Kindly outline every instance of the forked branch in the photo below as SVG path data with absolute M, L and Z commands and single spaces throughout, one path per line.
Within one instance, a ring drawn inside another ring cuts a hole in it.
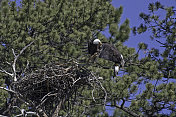
M 14 60 L 12 65 L 13 71 L 13 78 L 15 82 L 17 81 L 16 74 L 16 62 L 20 55 L 30 46 L 35 42 L 33 41 L 27 45 L 22 49 L 18 55 L 16 55 L 14 49 L 12 49 L 13 54 L 14 56 Z
M 14 58 L 11 68 L 12 66 L 12 71 L 13 69 L 12 73 L 8 72 L 6 72 L 8 71 L 0 67 L 0 72 L 4 73 L 12 77 L 14 79 L 12 80 L 16 82 L 17 81 L 16 70 L 16 63 L 20 55 L 30 46 L 35 42 L 33 41 L 27 45 L 22 49 L 18 55 L 16 55 L 14 49 L 12 49 L 12 52 L 14 56 Z M 11 64 L 7 62 L 10 66 Z M 27 67 L 29 63 L 28 61 L 27 65 Z

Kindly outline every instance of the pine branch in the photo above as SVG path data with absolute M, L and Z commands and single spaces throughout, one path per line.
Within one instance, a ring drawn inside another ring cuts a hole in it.
M 121 106 L 117 105 L 113 105 L 114 108 L 115 107 L 122 110 L 127 113 L 133 117 L 144 117 L 133 112 L 126 107 Z M 105 105 L 108 106 L 112 106 L 112 105 Z
M 160 40 L 155 40 L 162 45 L 164 45 L 159 47 L 168 47 L 168 45 L 159 41 Z

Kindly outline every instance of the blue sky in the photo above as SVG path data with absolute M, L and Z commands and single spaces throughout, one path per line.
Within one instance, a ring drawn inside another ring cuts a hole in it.
M 168 6 L 174 6 L 174 3 L 176 6 L 176 0 L 112 0 L 112 5 L 117 8 L 121 6 L 123 6 L 123 13 L 121 19 L 122 22 L 124 22 L 127 17 L 130 21 L 130 27 L 138 26 L 143 22 L 142 19 L 140 19 L 139 15 L 141 12 L 148 13 L 148 5 L 149 3 L 153 3 L 157 1 L 161 2 L 161 4 Z M 161 50 L 163 48 L 158 47 L 160 46 L 156 41 L 152 41 L 150 38 L 151 33 L 152 32 L 148 31 L 144 33 L 143 34 L 134 36 L 131 32 L 130 37 L 128 41 L 124 43 L 129 47 L 132 47 L 137 48 L 139 42 L 143 42 L 148 44 L 149 48 L 157 47 Z M 160 12 L 160 17 L 162 17 L 164 16 L 164 12 Z
M 112 0 L 112 5 L 117 8 L 121 6 L 123 6 L 123 11 L 121 19 L 121 23 L 123 23 L 127 17 L 130 21 L 130 26 L 131 28 L 135 26 L 139 26 L 143 21 L 139 16 L 139 15 L 141 12 L 148 13 L 148 5 L 149 3 L 153 3 L 157 1 L 162 2 L 160 3 L 166 6 L 176 6 L 176 0 Z M 160 47 L 160 44 L 155 41 L 150 39 L 151 32 L 149 31 L 148 31 L 144 33 L 139 35 L 134 36 L 131 32 L 130 37 L 128 41 L 124 43 L 126 46 L 136 48 L 137 51 L 138 43 L 143 42 L 147 44 L 148 44 L 149 49 L 154 47 L 160 49 L 162 52 L 163 48 Z M 111 115 L 113 114 L 114 110 L 114 108 L 107 107 L 107 112 Z M 163 12 L 159 12 L 159 14 L 161 18 L 165 16 L 165 13 Z M 140 57 L 145 57 L 144 52 L 140 52 Z M 169 111 L 165 110 L 164 109 L 163 113 L 169 113 Z M 143 86 L 139 88 L 145 88 L 145 86 Z M 127 107 L 130 104 L 126 104 Z M 106 34 L 108 34 L 107 32 Z

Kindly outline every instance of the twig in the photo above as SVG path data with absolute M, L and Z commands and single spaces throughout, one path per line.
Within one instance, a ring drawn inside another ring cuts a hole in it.
M 20 114 L 13 117 L 24 117 L 22 116 L 27 117 L 27 115 L 34 115 L 38 116 L 39 115 L 35 112 L 29 112 L 31 111 L 27 112 L 24 114 Z M 1 117 L 1 116 L 0 115 L 0 117 Z M 5 117 L 6 117 L 6 116 L 5 115 Z
M 78 79 L 74 81 L 72 86 L 74 86 L 74 85 L 77 81 L 81 79 L 80 76 Z
M 0 117 L 7 117 L 9 116 L 0 115 Z
M 7 64 L 10 65 L 12 64 L 6 61 Z
M 40 108 L 36 108 L 38 112 L 37 116 L 39 113 L 39 117 L 48 117 L 46 113 Z
M 164 45 L 159 47 L 167 47 L 169 46 L 165 44 L 157 40 L 156 41 L 162 45 Z
M 91 72 L 91 74 L 96 81 L 97 83 L 98 81 L 98 83 L 103 91 L 104 91 L 105 95 L 105 96 L 104 99 L 105 97 L 104 102 L 104 106 L 105 108 L 107 98 L 107 94 L 106 90 L 103 86 L 102 84 L 95 75 Z
M 96 101 L 94 97 L 94 88 L 92 91 L 92 97 L 94 101 L 95 103 Z
M 13 117 L 19 117 L 23 116 L 26 117 L 28 114 L 33 115 L 37 115 L 37 113 L 35 112 L 30 112 L 32 111 L 26 112 L 25 109 L 22 109 L 17 106 L 13 106 L 13 108 L 18 108 L 16 109 L 20 110 L 21 114 L 19 114 Z
M 1 71 L 0 69 L 0 72 L 6 73 L 6 74 L 11 76 L 12 78 L 13 76 L 13 74 L 8 72 L 7 71 L 2 69 Z
M 41 100 L 42 101 L 47 97 L 54 96 L 58 94 L 56 93 L 52 94 L 52 92 L 50 92 L 44 96 Z
M 21 94 L 16 92 L 16 91 L 3 87 L 0 87 L 0 89 L 2 89 L 9 92 L 16 94 L 17 98 L 21 101 L 25 103 L 27 105 L 31 105 L 29 103 L 22 99 L 22 95 Z
M 105 94 L 105 96 L 104 99 L 105 97 L 104 102 L 104 106 L 105 108 L 107 97 L 107 93 L 101 82 L 97 79 L 98 83 L 99 81 L 100 86 L 103 90 Z

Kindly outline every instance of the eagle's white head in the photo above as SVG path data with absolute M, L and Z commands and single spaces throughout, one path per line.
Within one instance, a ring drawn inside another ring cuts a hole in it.
M 95 39 L 93 42 L 93 44 L 100 45 L 98 44 L 102 44 L 100 40 L 99 39 Z

